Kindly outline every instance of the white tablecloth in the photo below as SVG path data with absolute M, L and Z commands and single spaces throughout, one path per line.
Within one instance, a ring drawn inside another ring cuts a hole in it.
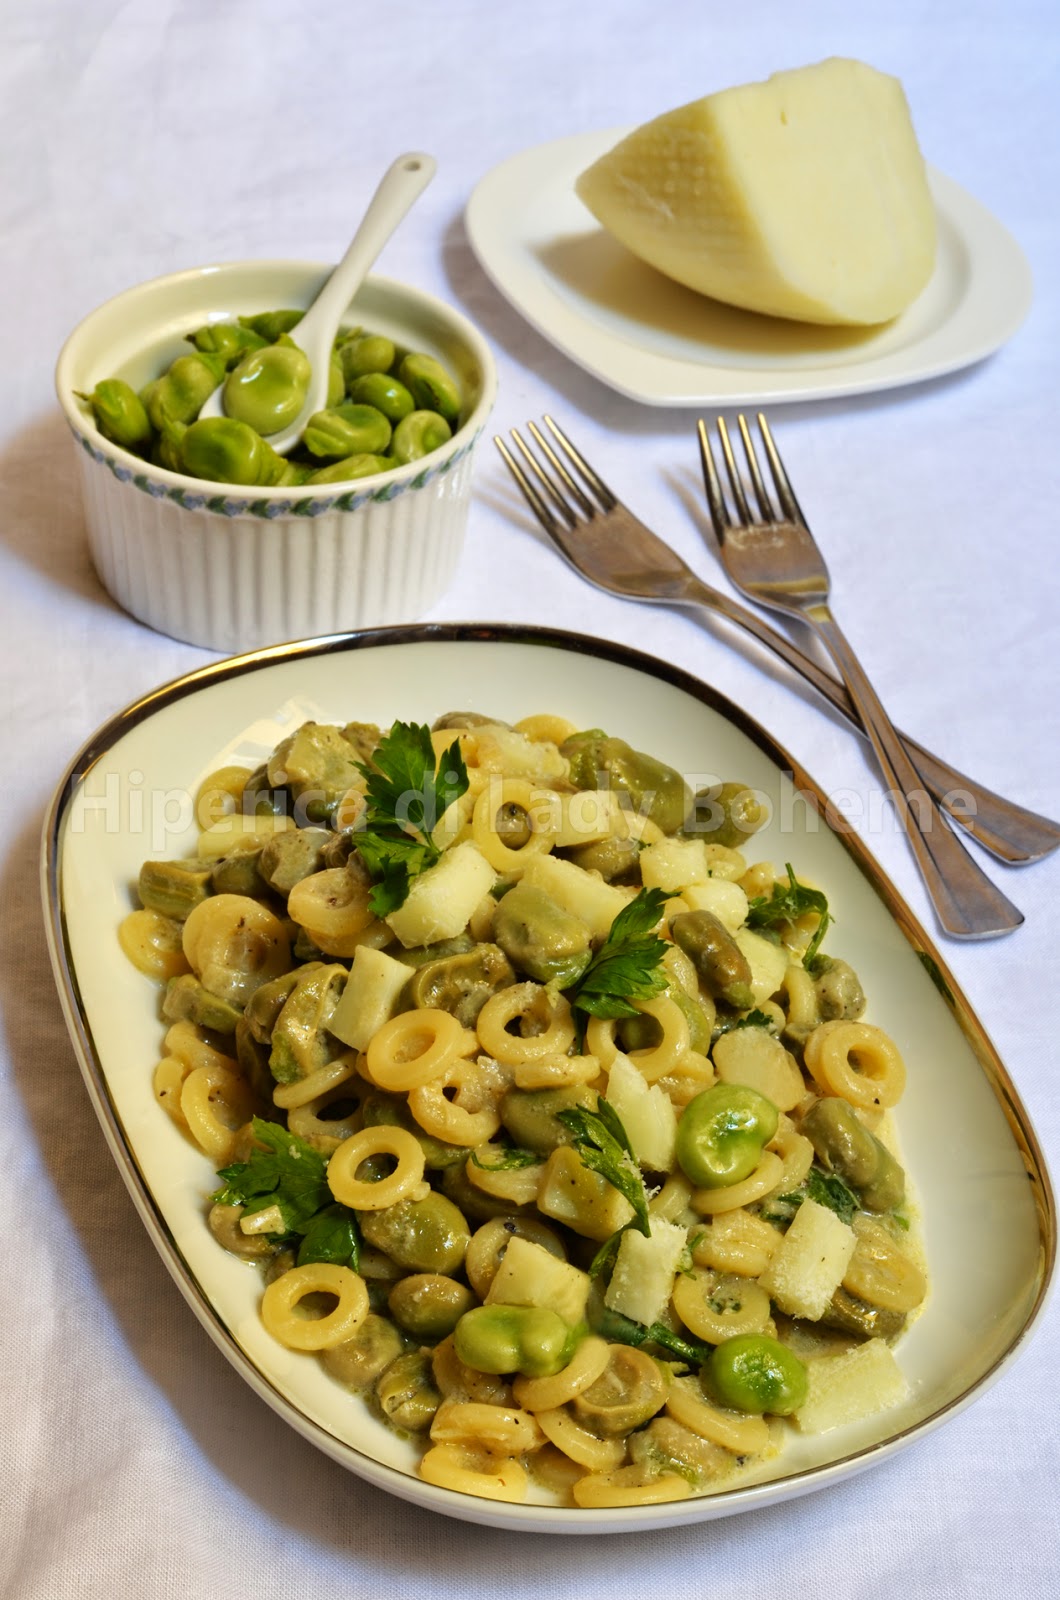
M 273 0 L 18 0 L 3 7 L 0 115 L 4 370 L 0 415 L 0 550 L 4 718 L 0 948 L 0 1211 L 4 1236 L 0 1592 L 10 1600 L 227 1599 L 373 1596 L 692 1596 L 948 1597 L 1057 1594 L 1057 1310 L 1001 1382 L 943 1429 L 865 1475 L 776 1509 L 669 1532 L 608 1540 L 517 1537 L 429 1515 L 364 1485 L 298 1438 L 234 1376 L 181 1301 L 134 1213 L 82 1088 L 49 971 L 37 887 L 38 832 L 50 792 L 72 752 L 99 722 L 138 694 L 210 658 L 131 621 L 103 592 L 87 556 L 71 446 L 50 386 L 57 349 L 76 320 L 108 296 L 141 279 L 202 261 L 276 255 L 336 259 L 381 169 L 403 148 L 431 149 L 440 173 L 381 260 L 380 270 L 449 297 L 481 325 L 500 363 L 499 430 L 552 411 L 631 504 L 709 576 L 691 411 L 651 409 L 617 395 L 553 349 L 497 293 L 472 257 L 461 215 L 474 183 L 500 159 L 554 137 L 639 121 L 708 90 L 837 53 L 860 57 L 903 78 L 928 160 L 969 190 L 1017 237 L 1033 266 L 1037 296 L 1025 325 L 998 355 L 952 377 L 872 397 L 791 406 L 777 413 L 788 466 L 832 568 L 838 609 L 896 719 L 988 783 L 1047 813 L 1059 810 L 1056 377 L 1060 340 L 1060 174 L 1056 116 L 1060 31 L 1052 0 L 896 0 L 888 7 L 768 0 L 742 7 L 692 0 L 542 0 L 526 9 L 455 0 L 444 6 L 293 5 Z M 538 621 L 630 641 L 695 673 L 740 703 L 796 752 L 825 788 L 867 798 L 880 784 L 864 748 L 788 678 L 688 616 L 636 607 L 592 593 L 535 535 L 491 446 L 483 447 L 461 569 L 431 618 Z M 1058 863 L 999 876 L 1028 918 L 1009 940 L 943 948 L 1010 1069 L 1048 1151 L 1060 1148 L 1056 1039 Z M 932 917 L 904 840 L 884 822 L 868 842 L 928 927 Z

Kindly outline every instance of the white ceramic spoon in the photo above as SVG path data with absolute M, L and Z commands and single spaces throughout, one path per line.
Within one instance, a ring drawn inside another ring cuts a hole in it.
M 437 164 L 433 157 L 420 151 L 401 155 L 384 174 L 345 254 L 314 301 L 290 336 L 309 359 L 312 371 L 304 405 L 296 419 L 285 428 L 268 436 L 268 444 L 279 454 L 286 454 L 298 440 L 310 415 L 326 407 L 330 360 L 334 338 L 344 313 L 385 244 L 435 174 Z M 223 417 L 223 382 L 202 406 L 200 417 Z

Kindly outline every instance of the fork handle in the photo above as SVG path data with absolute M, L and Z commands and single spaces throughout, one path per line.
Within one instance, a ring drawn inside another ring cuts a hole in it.
M 987 877 L 943 819 L 939 809 L 923 787 L 921 779 L 855 653 L 826 604 L 818 603 L 799 610 L 801 615 L 815 629 L 836 662 L 878 758 L 941 925 L 951 937 L 969 939 L 993 937 L 1013 930 L 1023 922 L 1023 915 Z
M 942 760 L 905 733 L 898 734 L 913 759 L 921 782 L 941 807 L 985 849 L 1009 866 L 1037 861 L 1060 846 L 1060 825 L 993 792 Z M 845 686 L 824 670 L 787 637 L 748 608 L 698 581 L 688 585 L 684 601 L 709 613 L 719 613 L 754 636 L 808 681 L 858 732 L 867 733 Z

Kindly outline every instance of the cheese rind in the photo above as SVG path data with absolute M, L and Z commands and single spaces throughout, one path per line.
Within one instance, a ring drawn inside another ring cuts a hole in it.
M 634 131 L 577 178 L 576 192 L 600 223 L 630 250 L 673 279 L 711 297 L 749 310 L 812 323 L 870 325 L 891 319 L 911 304 L 932 276 L 936 246 L 936 221 L 926 171 L 900 81 L 857 61 L 833 57 L 816 65 L 775 74 L 764 82 L 727 89 L 666 113 Z

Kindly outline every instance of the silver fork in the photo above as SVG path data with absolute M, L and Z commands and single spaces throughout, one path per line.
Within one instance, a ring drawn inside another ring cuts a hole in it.
M 800 509 L 764 416 L 758 413 L 758 423 L 780 509 L 778 513 L 768 493 L 745 416 L 737 419 L 758 515 L 752 514 L 724 419 L 718 418 L 717 427 L 736 514 L 734 521 L 722 489 L 705 424 L 700 420 L 698 431 L 708 503 L 725 570 L 736 588 L 755 601 L 805 623 L 817 633 L 839 670 L 873 748 L 943 930 L 955 938 L 989 938 L 1015 929 L 1024 917 L 980 869 L 945 822 L 854 651 L 829 608 L 830 581 L 826 563 Z
M 635 517 L 586 462 L 550 417 L 545 418 L 551 440 L 532 422 L 527 425 L 544 459 L 534 456 L 516 429 L 510 434 L 528 470 L 513 455 L 499 435 L 494 441 L 541 527 L 573 567 L 592 584 L 609 593 L 642 602 L 683 607 L 720 616 L 744 629 L 801 675 L 859 732 L 864 731 L 844 686 L 756 613 L 701 580 L 669 546 Z M 1040 859 L 1060 845 L 1060 825 L 998 795 L 970 779 L 903 734 L 927 788 L 985 849 L 1007 864 L 1018 865 Z M 573 478 L 571 467 L 579 474 L 589 493 Z

